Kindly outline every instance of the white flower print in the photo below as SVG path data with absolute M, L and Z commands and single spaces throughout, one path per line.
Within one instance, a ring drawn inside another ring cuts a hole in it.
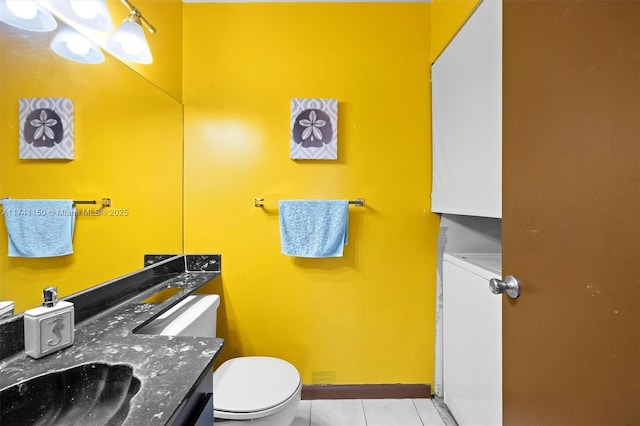
M 320 128 L 326 125 L 326 120 L 318 119 L 317 114 L 314 110 L 311 110 L 308 119 L 300 119 L 299 124 L 305 128 L 301 136 L 302 140 L 306 140 L 309 136 L 311 141 L 314 141 L 314 137 L 321 141 L 322 141 L 322 133 Z
M 55 135 L 54 131 L 50 128 L 57 124 L 57 120 L 53 119 L 48 119 L 46 111 L 42 110 L 40 113 L 39 119 L 34 119 L 30 121 L 31 125 L 36 128 L 34 135 L 34 140 L 39 139 L 41 136 L 43 140 L 45 140 L 45 136 L 52 140 L 54 139 Z

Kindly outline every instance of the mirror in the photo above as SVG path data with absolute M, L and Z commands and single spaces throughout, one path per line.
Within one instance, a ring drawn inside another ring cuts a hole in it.
M 167 95 L 175 99 L 177 103 L 182 103 L 182 21 L 183 5 L 182 0 L 129 0 L 156 29 L 155 33 L 151 34 L 145 29 L 146 38 L 153 56 L 153 64 L 143 65 L 125 62 L 127 66 L 156 86 Z M 128 14 L 128 9 L 123 4 L 123 0 L 106 0 L 114 25 L 117 28 Z
M 14 300 L 16 314 L 41 303 L 42 288 L 56 285 L 61 297 L 142 268 L 144 255 L 151 253 L 182 253 L 182 166 L 183 108 L 175 91 L 168 93 L 160 88 L 165 82 L 152 82 L 153 73 L 163 74 L 155 68 L 143 76 L 133 68 L 106 54 L 104 63 L 93 65 L 81 64 L 64 59 L 52 52 L 48 45 L 56 32 L 40 33 L 23 31 L 0 22 L 0 94 L 0 198 L 97 200 L 97 205 L 77 205 L 73 243 L 74 253 L 66 256 L 42 258 L 8 257 L 7 228 L 0 224 L 0 300 Z M 74 107 L 74 160 L 19 159 L 19 135 L 20 117 L 18 103 L 20 98 L 51 98 L 55 97 L 72 99 Z M 120 4 L 120 14 L 112 14 L 115 26 L 125 17 Z M 101 199 L 111 198 L 111 207 L 100 209 Z M 177 0 L 162 3 L 159 7 L 181 5 Z M 141 9 L 151 1 L 134 2 Z M 154 14 L 142 9 L 146 17 L 152 21 Z M 160 67 L 162 63 L 154 60 L 153 67 Z M 174 70 L 169 70 L 172 80 L 176 77 Z M 154 54 L 162 49 L 151 46 Z M 157 27 L 162 28 L 158 18 Z

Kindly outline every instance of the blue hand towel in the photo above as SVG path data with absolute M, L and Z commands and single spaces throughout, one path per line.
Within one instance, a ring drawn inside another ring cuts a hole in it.
M 52 257 L 73 254 L 72 240 L 75 223 L 75 211 L 72 200 L 34 200 L 2 199 L 3 213 L 8 235 L 8 256 L 13 257 Z
M 289 256 L 317 258 L 324 257 L 339 257 L 343 255 L 343 247 L 347 244 L 348 222 L 348 200 L 280 200 L 279 205 L 279 219 L 282 253 Z

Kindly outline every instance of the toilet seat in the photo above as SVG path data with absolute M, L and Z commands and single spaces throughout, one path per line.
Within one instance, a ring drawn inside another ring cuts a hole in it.
M 246 420 L 265 416 L 277 411 L 291 399 L 298 396 L 301 390 L 301 383 L 299 374 L 296 368 L 286 361 L 277 358 L 257 356 L 235 358 L 226 361 L 214 371 L 214 387 L 213 391 L 214 409 L 214 417 L 232 420 Z

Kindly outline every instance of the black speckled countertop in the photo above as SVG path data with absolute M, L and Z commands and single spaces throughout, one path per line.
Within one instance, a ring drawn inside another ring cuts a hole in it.
M 85 363 L 127 364 L 133 367 L 133 373 L 141 382 L 141 389 L 131 400 L 129 414 L 123 424 L 136 426 L 171 424 L 193 392 L 210 371 L 214 360 L 223 345 L 223 339 L 214 338 L 136 334 L 132 331 L 152 319 L 220 275 L 220 256 L 216 254 L 213 262 L 204 254 L 187 260 L 188 256 L 177 256 L 162 260 L 137 272 L 65 298 L 74 303 L 76 310 L 75 342 L 72 346 L 37 360 L 30 358 L 21 351 L 0 360 L 0 390 L 41 374 L 67 369 Z M 158 303 L 142 303 L 150 296 L 168 287 L 177 288 L 177 293 Z M 16 322 L 22 324 L 21 315 Z M 188 268 L 202 268 L 195 271 Z

